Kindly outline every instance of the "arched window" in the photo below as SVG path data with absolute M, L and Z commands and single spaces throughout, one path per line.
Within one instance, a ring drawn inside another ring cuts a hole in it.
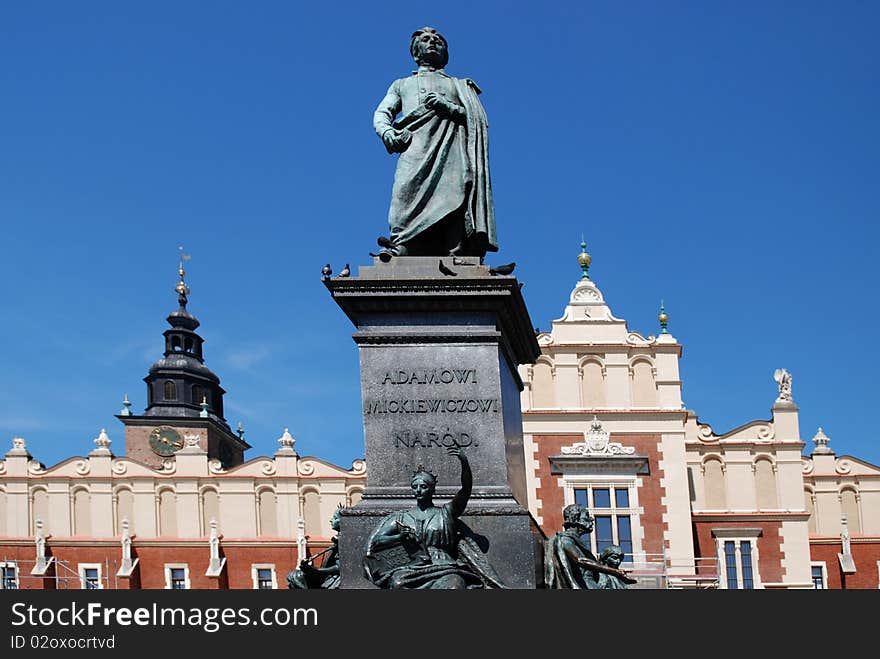
M 581 370 L 581 394 L 582 406 L 587 409 L 593 409 L 600 408 L 605 406 L 605 384 L 602 365 L 595 361 L 590 360 L 583 363 Z
M 855 491 L 851 489 L 844 489 L 840 494 L 842 512 L 847 515 L 847 525 L 850 533 L 860 534 L 861 530 L 859 510 L 859 502 Z
M 87 489 L 77 489 L 73 494 L 73 518 L 74 524 L 73 535 L 80 536 L 87 536 L 91 534 L 90 515 L 90 495 Z
M 192 385 L 192 403 L 196 405 L 200 405 L 204 399 L 206 399 L 205 391 L 203 387 L 199 385 Z
M 133 493 L 130 489 L 124 488 L 120 488 L 116 494 L 116 514 L 115 518 L 116 526 L 116 533 L 121 535 L 122 529 L 122 520 L 127 519 L 129 523 L 129 532 L 135 535 L 135 523 L 133 511 L 134 498 Z
M 805 507 L 809 515 L 808 522 L 808 532 L 814 534 L 818 533 L 818 529 L 813 492 L 808 489 L 804 491 L 805 501 Z
M 171 339 L 171 344 L 172 350 L 180 350 L 181 346 L 181 342 L 180 337 L 176 336 L 172 336 Z
M 174 536 L 177 534 L 176 513 L 176 496 L 174 491 L 166 489 L 159 494 L 159 536 Z
M 277 499 L 276 494 L 271 488 L 265 488 L 259 491 L 258 498 L 260 529 L 260 535 L 265 536 L 274 536 L 278 535 L 277 526 Z
M 38 518 L 42 521 L 44 534 L 48 535 L 50 532 L 50 528 L 48 510 L 48 494 L 45 489 L 39 488 L 32 491 L 32 509 L 30 519 L 30 533 L 34 535 L 36 528 L 36 519 Z
M 177 398 L 176 384 L 172 381 L 165 381 L 164 388 L 164 396 L 165 400 L 176 400 Z
M 650 362 L 643 360 L 639 360 L 632 364 L 631 372 L 632 374 L 632 389 L 633 407 L 657 407 L 657 393 L 653 367 Z
M 355 489 L 350 491 L 348 499 L 349 499 L 349 506 L 353 506 L 360 502 L 362 499 L 363 494 L 362 490 Z
M 219 496 L 217 491 L 213 489 L 205 489 L 202 494 L 202 498 L 203 504 L 202 513 L 203 535 L 209 535 L 210 531 L 210 523 L 212 519 L 216 520 L 219 525 L 220 519 Z
M 190 351 L 191 352 L 193 348 L 193 339 L 190 337 L 186 337 L 184 347 L 186 351 Z
M 533 365 L 532 392 L 532 403 L 534 408 L 551 408 L 555 406 L 555 391 L 551 364 L 545 361 L 539 361 Z
M 718 510 L 726 509 L 726 500 L 724 475 L 722 462 L 717 459 L 708 459 L 703 463 L 704 474 L 705 506 L 707 509 Z
M 318 536 L 322 534 L 322 523 L 320 512 L 320 497 L 317 491 L 309 490 L 303 494 L 303 515 L 305 524 L 306 534 L 314 536 Z
M 766 459 L 758 459 L 755 464 L 756 497 L 757 501 L 757 506 L 759 510 L 775 509 L 779 507 L 777 499 L 776 478 L 772 462 Z

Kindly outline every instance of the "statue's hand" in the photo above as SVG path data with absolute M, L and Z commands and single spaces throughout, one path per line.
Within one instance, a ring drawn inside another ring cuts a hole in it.
M 460 459 L 464 459 L 464 455 L 460 446 L 456 444 L 446 448 L 449 455 L 458 457 Z
M 455 109 L 451 103 L 441 96 L 434 92 L 430 92 L 425 95 L 424 105 L 428 108 L 434 110 L 442 116 L 447 117 L 452 116 Z
M 382 139 L 389 153 L 402 153 L 408 148 L 412 140 L 412 134 L 409 130 L 403 129 L 397 129 L 391 128 L 383 134 Z

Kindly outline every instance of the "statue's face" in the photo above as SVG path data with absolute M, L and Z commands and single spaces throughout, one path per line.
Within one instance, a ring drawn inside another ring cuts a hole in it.
M 423 32 L 415 41 L 414 49 L 416 52 L 416 61 L 421 64 L 430 64 L 438 67 L 442 67 L 448 58 L 447 48 L 445 43 L 438 33 L 434 32 Z
M 581 526 L 584 530 L 583 533 L 589 533 L 593 531 L 594 525 L 594 519 L 590 513 L 585 509 L 584 509 L 581 514 L 579 522 Z
M 411 485 L 413 494 L 417 501 L 424 501 L 432 498 L 434 491 L 434 486 L 429 479 L 422 477 L 417 477 L 412 480 Z
M 338 508 L 334 513 L 330 520 L 330 525 L 333 530 L 338 531 L 340 530 L 340 514 Z
M 616 568 L 622 563 L 623 559 L 623 555 L 619 553 L 613 553 L 608 555 L 606 559 L 606 563 L 610 566 Z

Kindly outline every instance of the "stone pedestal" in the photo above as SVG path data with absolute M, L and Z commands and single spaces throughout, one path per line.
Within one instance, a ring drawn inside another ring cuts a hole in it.
M 339 540 L 342 588 L 373 588 L 365 578 L 361 563 L 367 538 L 385 514 L 414 506 L 410 480 L 420 464 L 437 476 L 436 505 L 446 503 L 460 488 L 460 464 L 445 448 L 458 443 L 469 460 L 473 473 L 473 490 L 463 521 L 488 541 L 487 558 L 507 586 L 514 588 L 538 588 L 542 572 L 541 532 L 527 508 L 518 364 L 534 362 L 540 353 L 517 280 L 510 276 L 494 276 L 474 258 L 397 257 L 361 268 L 357 277 L 331 279 L 325 282 L 332 296 L 357 328 L 354 338 L 359 347 L 367 470 L 367 483 L 362 502 L 342 512 Z

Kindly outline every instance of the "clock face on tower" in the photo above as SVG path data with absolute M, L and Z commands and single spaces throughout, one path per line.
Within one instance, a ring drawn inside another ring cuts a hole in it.
M 153 429 L 149 437 L 149 443 L 152 450 L 157 454 L 161 456 L 168 456 L 172 455 L 177 451 L 183 448 L 184 444 L 183 440 L 179 433 L 174 429 L 168 426 L 160 426 Z

